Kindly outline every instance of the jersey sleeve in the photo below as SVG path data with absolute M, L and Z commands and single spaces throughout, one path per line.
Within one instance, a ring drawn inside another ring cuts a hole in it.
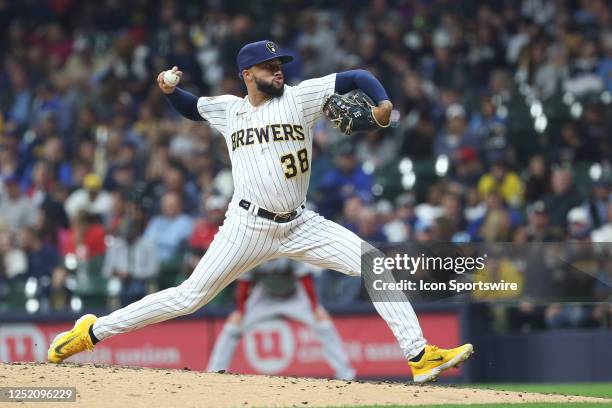
M 309 127 L 313 126 L 316 120 L 321 113 L 325 100 L 335 92 L 335 88 L 336 74 L 334 73 L 323 77 L 306 80 L 297 85 L 294 92 L 301 105 L 305 122 Z
M 226 134 L 228 115 L 227 116 L 228 110 L 232 103 L 241 99 L 232 95 L 220 95 L 222 96 L 204 97 L 199 97 L 197 104 L 198 113 L 215 128 L 224 135 Z

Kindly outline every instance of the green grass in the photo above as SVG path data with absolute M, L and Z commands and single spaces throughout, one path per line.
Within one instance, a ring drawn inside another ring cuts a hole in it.
M 481 388 L 498 390 L 543 393 L 554 393 L 568 395 L 575 395 L 597 397 L 608 398 L 612 398 L 612 383 L 578 383 L 556 384 L 543 383 L 541 384 L 516 384 L 478 384 L 466 385 L 466 387 L 473 388 Z
M 557 403 L 527 403 L 525 404 L 490 404 L 458 405 L 454 404 L 448 405 L 416 405 L 418 406 L 410 405 L 396 405 L 374 406 L 355 406 L 353 407 L 366 408 L 466 408 L 470 407 L 485 408 L 550 408 L 561 406 Z M 610 406 L 597 403 L 571 403 L 571 405 L 568 404 L 560 405 L 570 408 L 570 407 L 587 408 L 604 408 Z
M 593 383 L 541 384 L 516 384 L 466 384 L 465 388 L 478 388 L 509 391 L 540 393 L 548 393 L 606 398 L 612 398 L 612 383 Z M 459 404 L 443 405 L 429 405 L 407 406 L 398 405 L 388 406 L 359 406 L 359 408 L 464 408 L 468 407 L 487 408 L 552 408 L 560 406 L 568 407 L 589 408 L 603 408 L 611 405 L 608 403 L 579 403 L 573 402 L 568 404 L 550 403 L 536 403 L 514 404 L 503 403 L 497 404 L 485 404 L 463 405 Z

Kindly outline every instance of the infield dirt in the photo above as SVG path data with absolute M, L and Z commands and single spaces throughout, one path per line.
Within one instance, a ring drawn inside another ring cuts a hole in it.
M 183 408 L 198 407 L 302 407 L 376 405 L 398 404 L 405 405 L 438 404 L 513 403 L 542 402 L 612 402 L 596 398 L 524 393 L 430 385 L 422 386 L 397 383 L 353 382 L 319 379 L 206 373 L 183 370 L 170 370 L 77 364 L 69 363 L 58 365 L 42 363 L 0 363 L 0 387 L 77 387 L 77 403 L 44 403 L 45 407 L 63 406 L 96 408 L 101 407 L 179 407 Z M 40 403 L 22 403 L 8 406 L 41 407 Z

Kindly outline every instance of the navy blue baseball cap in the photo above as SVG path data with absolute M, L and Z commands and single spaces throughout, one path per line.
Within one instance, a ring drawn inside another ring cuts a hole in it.
M 260 41 L 247 44 L 240 50 L 237 56 L 237 63 L 239 71 L 239 76 L 242 77 L 242 71 L 254 65 L 262 63 L 270 60 L 277 59 L 283 64 L 291 61 L 295 58 L 288 54 L 282 53 L 279 48 L 274 42 L 267 40 Z

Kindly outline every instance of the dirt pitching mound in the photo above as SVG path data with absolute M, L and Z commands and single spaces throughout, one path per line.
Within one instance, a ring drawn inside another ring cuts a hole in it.
M 409 405 L 432 404 L 449 404 L 553 402 L 607 402 L 602 399 L 592 398 L 472 389 L 447 386 L 420 386 L 395 383 L 351 382 L 319 379 L 202 373 L 185 370 L 168 370 L 73 364 L 54 365 L 42 363 L 10 363 L 0 365 L 0 386 L 59 387 L 77 387 L 77 402 L 63 405 L 91 407 L 181 407 L 292 407 L 378 405 L 396 404 Z M 39 403 L 22 403 L 17 406 L 41 407 Z M 44 406 L 58 406 L 61 404 L 47 402 Z

